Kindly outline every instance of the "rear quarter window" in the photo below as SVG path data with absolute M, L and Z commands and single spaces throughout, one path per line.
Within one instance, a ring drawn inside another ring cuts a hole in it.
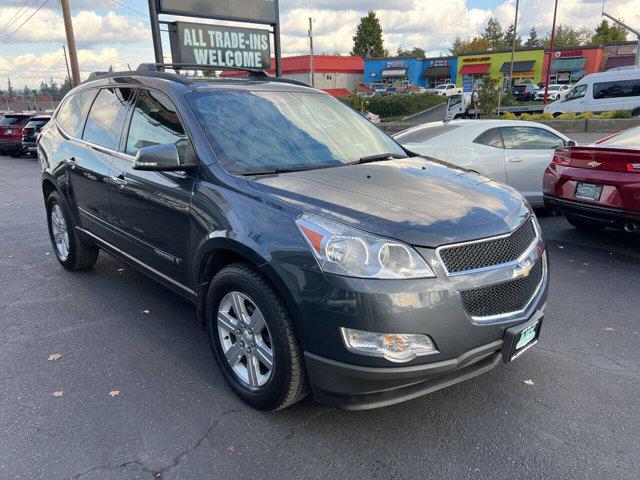
M 480 144 L 497 148 L 504 148 L 503 139 L 499 128 L 494 128 L 486 131 L 479 135 L 474 141 L 474 143 Z
M 84 120 L 91 104 L 96 94 L 97 90 L 86 90 L 71 95 L 64 100 L 56 115 L 56 121 L 65 133 L 73 137 L 80 138 Z

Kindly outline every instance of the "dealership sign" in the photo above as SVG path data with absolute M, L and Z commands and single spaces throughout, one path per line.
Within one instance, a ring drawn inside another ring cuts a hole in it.
M 258 29 L 234 27 L 186 22 L 176 22 L 170 25 L 170 40 L 173 62 L 179 64 L 193 64 L 206 66 L 235 67 L 246 68 L 271 69 L 271 60 L 269 36 L 269 31 Z
M 244 21 L 256 23 L 275 24 L 278 19 L 278 2 L 275 0 L 205 0 L 158 0 L 158 13 L 177 15 L 183 15 L 206 18 L 211 18 L 225 20 Z

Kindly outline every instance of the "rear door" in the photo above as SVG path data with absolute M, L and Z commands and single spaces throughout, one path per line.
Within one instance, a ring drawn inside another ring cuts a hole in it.
M 543 174 L 546 168 L 551 162 L 555 149 L 561 146 L 565 146 L 565 142 L 562 138 L 547 130 L 535 127 L 501 127 L 501 132 L 505 149 L 505 164 L 507 183 L 522 193 L 533 206 L 541 206 L 543 202 L 542 192 Z
M 67 160 L 72 196 L 78 209 L 81 226 L 104 240 L 110 241 L 112 236 L 109 219 L 110 208 L 108 187 L 110 183 L 109 171 L 113 156 L 117 151 L 132 92 L 131 88 L 103 88 L 97 91 L 91 91 L 91 96 L 97 95 L 91 105 L 83 127 L 78 128 L 83 132 L 80 140 L 72 138 L 68 145 Z
M 149 267 L 183 286 L 189 284 L 188 270 L 189 266 L 190 201 L 195 182 L 194 173 L 186 171 L 159 172 L 132 170 L 133 160 L 137 150 L 146 146 L 171 143 L 177 146 L 182 162 L 186 163 L 192 152 L 186 131 L 175 106 L 168 96 L 156 90 L 140 89 L 121 146 L 122 154 L 114 158 L 109 175 L 114 181 L 110 187 L 111 210 L 117 236 L 116 245 Z

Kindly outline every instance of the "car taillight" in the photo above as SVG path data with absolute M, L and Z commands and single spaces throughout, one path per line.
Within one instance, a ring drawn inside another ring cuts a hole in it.
M 568 154 L 561 152 L 555 152 L 553 157 L 552 159 L 552 163 L 554 164 L 566 166 L 570 166 L 571 164 L 571 158 L 570 154 Z
M 640 163 L 630 162 L 628 162 L 627 165 L 627 171 L 633 173 L 640 173 Z

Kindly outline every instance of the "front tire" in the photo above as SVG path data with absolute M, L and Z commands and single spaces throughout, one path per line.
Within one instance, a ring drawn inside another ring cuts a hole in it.
M 587 220 L 582 219 L 571 216 L 564 216 L 567 220 L 574 228 L 585 231 L 595 232 L 599 232 L 605 230 L 605 226 L 601 224 Z
M 72 220 L 59 194 L 54 191 L 47 197 L 46 206 L 49 235 L 55 255 L 61 265 L 66 269 L 71 271 L 76 270 L 88 269 L 96 263 L 99 253 L 99 249 L 82 241 L 73 226 Z
M 306 393 L 306 379 L 301 352 L 292 320 L 284 303 L 272 286 L 253 268 L 243 263 L 235 263 L 224 268 L 211 280 L 207 295 L 207 327 L 213 351 L 222 375 L 231 388 L 244 402 L 259 410 L 276 410 L 286 408 L 304 397 Z

